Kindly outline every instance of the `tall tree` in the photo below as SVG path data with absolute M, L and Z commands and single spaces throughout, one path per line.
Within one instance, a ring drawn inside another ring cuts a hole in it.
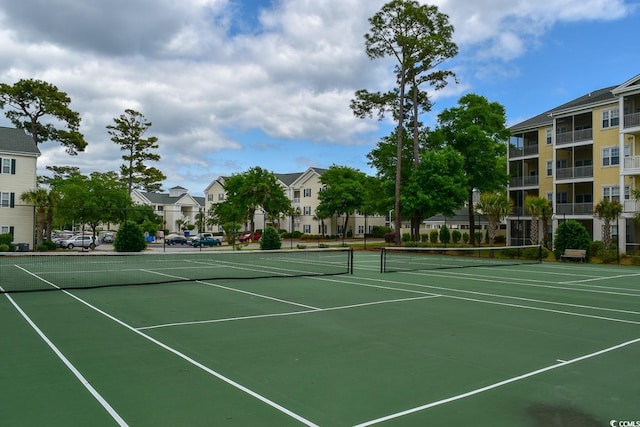
M 449 78 L 454 77 L 454 73 L 448 70 L 439 69 L 443 62 L 457 54 L 458 48 L 452 41 L 453 28 L 448 21 L 448 16 L 439 12 L 437 6 L 421 5 L 416 0 L 393 0 L 383 6 L 381 10 L 369 19 L 370 32 L 365 35 L 366 52 L 370 59 L 374 59 L 390 57 L 395 60 L 396 88 L 386 93 L 371 93 L 365 90 L 356 91 L 356 99 L 352 101 L 351 107 L 357 117 L 370 117 L 376 110 L 379 118 L 383 117 L 386 111 L 391 111 L 397 123 L 396 132 L 397 140 L 396 159 L 402 158 L 405 122 L 407 118 L 405 103 L 409 97 L 413 109 L 414 151 L 417 153 L 418 136 L 418 111 L 430 109 L 429 97 L 419 91 L 419 86 L 424 83 L 428 83 L 437 90 L 446 86 Z M 395 194 L 395 243 L 400 244 L 402 163 L 398 161 L 396 165 Z
M 350 215 L 364 206 L 368 186 L 366 174 L 350 167 L 333 165 L 321 175 L 320 180 L 321 184 L 326 188 L 317 195 L 320 202 L 317 208 L 317 216 L 325 218 L 334 215 L 344 215 L 344 223 L 343 236 L 347 233 L 346 227 L 347 227 Z
M 443 144 L 449 145 L 461 153 L 464 159 L 463 169 L 467 178 L 468 209 L 472 244 L 475 240 L 474 202 L 473 197 L 474 191 L 495 191 L 506 187 L 508 180 L 506 154 L 507 147 L 506 142 L 510 133 L 506 126 L 506 115 L 504 107 L 496 102 L 489 102 L 485 97 L 475 94 L 467 94 L 458 100 L 458 106 L 443 111 L 438 117 L 437 136 Z
M 603 243 L 605 249 L 609 250 L 612 241 L 611 236 L 612 221 L 614 221 L 620 214 L 624 210 L 620 202 L 616 200 L 611 200 L 607 198 L 603 198 L 599 203 L 595 205 L 594 210 L 595 215 L 600 219 L 604 221 L 603 234 Z
M 511 213 L 513 201 L 507 196 L 506 191 L 501 190 L 494 192 L 483 192 L 480 197 L 479 201 L 476 205 L 476 209 L 481 212 L 487 217 L 489 224 L 488 232 L 490 244 L 494 244 L 496 233 L 502 220 Z
M 162 157 L 153 151 L 158 149 L 158 138 L 154 136 L 143 138 L 143 136 L 152 125 L 152 122 L 148 121 L 143 114 L 131 109 L 126 109 L 124 113 L 114 120 L 115 124 L 106 126 L 113 142 L 119 145 L 121 150 L 127 152 L 122 157 L 125 162 L 120 168 L 121 176 L 127 180 L 127 187 L 130 194 L 133 189 L 142 189 L 148 192 L 155 192 L 161 190 L 162 182 L 166 177 L 160 170 L 154 167 L 147 166 L 145 162 L 157 162 Z
M 83 135 L 79 132 L 80 120 L 80 115 L 69 107 L 71 100 L 67 94 L 61 91 L 54 85 L 40 80 L 28 79 L 22 79 L 13 85 L 9 85 L 5 83 L 0 83 L 0 108 L 11 107 L 9 111 L 5 112 L 6 117 L 18 128 L 23 129 L 29 133 L 36 145 L 49 141 L 56 141 L 61 143 L 70 155 L 76 155 L 78 151 L 83 151 L 87 145 Z M 60 128 L 52 123 L 42 123 L 42 119 L 46 117 L 52 117 L 67 126 Z

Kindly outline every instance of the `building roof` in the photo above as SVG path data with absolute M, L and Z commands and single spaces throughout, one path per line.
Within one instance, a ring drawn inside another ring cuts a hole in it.
M 615 85 L 590 92 L 563 104 L 510 127 L 510 131 L 518 131 L 541 127 L 547 125 L 551 125 L 553 120 L 552 116 L 556 115 L 560 115 L 566 112 L 584 109 L 588 107 L 600 104 L 614 102 L 616 98 L 612 91 L 619 86 Z
M 456 210 L 452 216 L 447 216 L 440 214 L 430 217 L 424 220 L 424 222 L 436 222 L 459 223 L 469 223 L 469 218 L 468 209 L 467 207 Z M 480 223 L 488 223 L 487 219 L 484 215 L 475 213 L 474 217 L 477 221 L 479 219 Z
M 0 127 L 0 151 L 17 153 L 40 156 L 40 152 L 32 138 L 21 129 L 4 127 Z

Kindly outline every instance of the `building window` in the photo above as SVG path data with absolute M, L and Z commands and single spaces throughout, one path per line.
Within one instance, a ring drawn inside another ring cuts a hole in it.
M 619 109 L 612 109 L 610 110 L 602 110 L 602 129 L 619 126 Z
M 311 207 L 309 206 L 304 206 L 303 210 L 303 214 L 309 216 L 307 215 L 311 215 Z
M 551 160 L 547 161 L 546 162 L 546 176 L 548 177 L 552 177 L 553 175 L 553 161 Z
M 549 203 L 553 204 L 553 192 L 547 192 L 546 195 L 546 197 L 549 202 Z
M 14 206 L 15 198 L 14 193 L 2 192 L 0 192 L 0 208 L 13 208 Z
M 10 233 L 10 226 L 0 226 L 0 234 L 6 234 Z
M 306 234 L 310 234 L 311 232 L 311 225 L 309 224 L 304 224 L 303 228 L 303 232 Z
M 213 202 L 214 201 L 214 197 L 213 194 L 209 194 L 207 195 L 208 199 L 209 202 Z
M 612 147 L 608 148 L 602 148 L 602 166 L 614 166 L 619 164 L 619 151 L 618 147 Z
M 359 225 L 358 228 L 358 233 L 359 235 L 363 235 L 364 233 L 364 225 Z
M 309 188 L 305 188 L 303 191 L 303 197 L 311 197 L 311 189 Z
M 224 201 L 224 193 L 219 193 L 218 196 L 218 201 Z
M 0 174 L 15 174 L 16 172 L 16 159 L 0 158 Z
M 607 199 L 611 201 L 620 201 L 620 197 L 619 186 L 607 186 L 603 187 L 603 198 Z
M 546 143 L 547 145 L 551 145 L 553 141 L 552 140 L 552 129 L 547 129 L 546 132 Z

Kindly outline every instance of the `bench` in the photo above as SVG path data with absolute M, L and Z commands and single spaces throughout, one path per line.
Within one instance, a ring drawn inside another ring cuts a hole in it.
M 580 249 L 565 249 L 564 253 L 561 255 L 561 259 L 578 259 L 582 262 L 586 262 L 586 250 Z

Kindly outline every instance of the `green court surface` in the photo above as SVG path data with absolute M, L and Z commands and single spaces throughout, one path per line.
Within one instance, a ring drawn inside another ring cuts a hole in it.
M 309 426 L 608 426 L 612 420 L 640 420 L 640 268 L 557 263 L 380 273 L 380 252 L 354 252 L 353 273 L 327 276 L 204 280 L 150 285 L 0 294 L 0 426 Z

